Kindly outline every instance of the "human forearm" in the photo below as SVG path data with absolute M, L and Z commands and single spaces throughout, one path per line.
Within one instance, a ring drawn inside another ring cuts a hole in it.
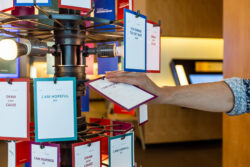
M 225 82 L 218 82 L 214 83 L 210 83 L 193 85 L 185 86 L 171 87 L 167 87 L 161 88 L 159 92 L 157 94 L 159 95 L 158 102 L 164 104 L 169 104 L 181 106 L 196 109 L 213 112 L 227 112 L 232 110 L 234 105 L 234 97 L 232 92 Z
M 123 72 L 117 71 L 119 72 L 111 72 L 106 74 L 106 76 L 110 81 L 115 82 L 120 82 L 135 85 L 147 90 L 157 95 L 159 97 L 152 102 L 154 103 L 169 104 L 192 108 L 206 111 L 215 112 L 227 112 L 232 110 L 234 105 L 234 96 L 231 90 L 225 82 L 221 82 L 201 84 L 192 85 L 175 87 L 166 87 L 160 88 L 148 78 L 145 74 L 141 73 L 133 73 Z

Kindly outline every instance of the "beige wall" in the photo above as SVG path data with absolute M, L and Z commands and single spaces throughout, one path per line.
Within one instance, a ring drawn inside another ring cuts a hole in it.
M 159 74 L 149 74 L 148 76 L 152 79 L 160 86 L 164 86 L 168 85 L 170 86 L 174 86 L 175 84 L 171 71 L 170 67 L 170 63 L 173 58 L 175 59 L 179 58 L 184 59 L 222 59 L 223 57 L 223 40 L 221 39 L 198 38 L 179 38 L 163 37 L 161 40 L 161 73 Z
M 135 10 L 141 10 L 143 14 L 147 16 L 149 20 L 153 21 L 158 22 L 159 18 L 162 22 L 163 36 L 180 37 L 201 37 L 218 38 L 222 38 L 222 0 L 134 0 Z

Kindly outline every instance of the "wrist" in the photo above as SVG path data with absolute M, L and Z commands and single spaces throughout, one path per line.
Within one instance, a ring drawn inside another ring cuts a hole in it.
M 171 87 L 165 86 L 167 87 L 162 87 L 158 89 L 158 93 L 157 94 L 158 98 L 157 99 L 157 103 L 162 104 L 173 104 L 174 94 L 175 87 Z

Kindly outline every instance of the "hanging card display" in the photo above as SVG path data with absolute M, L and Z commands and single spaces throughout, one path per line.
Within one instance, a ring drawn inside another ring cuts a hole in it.
M 29 131 L 30 127 L 29 122 L 30 122 L 29 109 L 29 79 L 9 79 L 9 81 L 6 79 L 0 79 L 0 140 L 29 140 L 29 135 L 30 137 Z
M 14 141 L 10 141 L 9 143 L 8 141 L 8 167 L 16 167 L 16 143 Z
M 60 167 L 60 146 L 59 144 L 55 144 L 41 143 L 43 144 L 38 143 L 34 143 L 32 142 L 30 147 L 31 151 L 30 150 L 31 167 L 45 167 L 43 166 L 50 167 Z
M 17 141 L 16 144 L 16 164 L 17 166 L 25 163 L 30 162 L 30 142 L 28 141 Z
M 143 104 L 145 105 L 141 105 L 139 108 L 139 125 L 142 125 L 148 122 L 148 108 L 147 104 Z
M 125 8 L 130 10 L 134 10 L 134 7 L 133 0 L 117 0 L 117 20 L 124 19 L 124 10 Z
M 134 144 L 133 133 L 128 133 L 128 134 L 112 137 L 109 138 L 109 167 L 133 167 L 134 165 Z
M 81 111 L 84 112 L 89 112 L 89 106 L 90 100 L 89 87 L 86 87 L 86 94 L 85 95 L 81 97 Z
M 34 91 L 35 113 L 35 130 L 36 134 L 35 141 L 38 142 L 68 141 L 77 140 L 77 130 L 76 97 L 76 79 L 72 77 L 66 77 L 62 78 L 56 78 L 56 80 L 52 78 L 40 78 L 34 79 Z
M 63 8 L 72 9 L 84 11 L 89 11 L 92 7 L 93 0 L 59 0 L 59 8 Z
M 33 6 L 34 4 L 34 0 L 15 0 L 15 6 Z M 51 4 L 51 0 L 36 0 L 36 4 L 40 6 L 50 6 Z
M 124 22 L 125 20 L 124 29 L 124 71 L 137 72 L 146 72 L 147 62 L 147 57 L 146 59 L 147 51 L 146 47 L 147 43 L 147 27 L 146 25 L 147 21 L 147 17 L 127 9 L 124 9 Z
M 148 21 L 147 24 L 147 73 L 160 73 L 161 63 L 161 37 L 160 39 L 161 33 L 161 27 L 155 23 Z
M 0 6 L 0 10 L 1 12 L 5 12 L 11 10 L 15 9 L 14 8 L 14 0 L 1 0 Z
M 86 167 L 90 166 L 97 167 L 101 167 L 102 165 L 101 146 L 101 141 L 99 140 L 95 140 L 95 139 L 90 141 L 74 144 L 73 143 L 72 150 L 72 155 L 73 167 L 81 167 L 79 166 Z
M 96 7 L 95 12 L 95 17 L 100 18 L 112 20 L 115 20 L 115 0 L 95 0 Z M 101 75 L 105 74 L 108 71 L 114 71 L 118 70 L 118 57 L 104 58 L 99 58 L 98 56 L 97 60 L 98 64 L 98 74 Z M 103 25 L 105 26 L 99 26 L 94 28 L 97 29 L 104 29 L 103 32 L 113 32 L 116 30 L 112 29 L 116 27 L 113 25 Z M 104 43 L 107 44 L 112 44 L 114 43 Z M 96 23 L 96 25 L 100 24 L 101 23 Z M 118 45 L 116 42 L 115 44 Z

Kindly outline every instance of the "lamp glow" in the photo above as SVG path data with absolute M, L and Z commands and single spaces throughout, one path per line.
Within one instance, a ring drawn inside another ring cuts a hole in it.
M 189 84 L 187 79 L 185 71 L 183 65 L 177 65 L 175 66 L 176 70 L 180 83 L 181 86 L 188 85 Z
M 0 57 L 3 59 L 8 61 L 16 59 L 18 55 L 18 47 L 17 43 L 13 40 L 9 39 L 4 39 L 0 41 Z

